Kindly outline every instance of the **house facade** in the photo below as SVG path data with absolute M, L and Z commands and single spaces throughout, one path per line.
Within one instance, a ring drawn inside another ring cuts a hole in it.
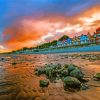
M 68 46 L 72 45 L 72 40 L 73 39 L 69 38 L 65 40 L 67 41 L 66 42 Z
M 63 46 L 61 41 L 57 41 L 57 47 L 62 47 Z
M 96 29 L 96 33 L 95 31 L 93 35 L 92 35 L 89 33 L 86 34 L 88 35 L 83 35 L 83 34 L 80 36 L 76 36 L 73 38 L 67 38 L 66 40 L 58 41 L 57 42 L 57 47 L 62 47 L 67 46 L 78 45 L 83 44 L 81 45 L 85 44 L 89 44 L 100 43 L 100 27 Z
M 72 39 L 73 45 L 80 45 L 80 37 L 76 37 Z
M 87 35 L 83 35 L 83 33 L 80 37 L 80 44 L 88 44 L 89 42 L 89 37 Z
M 95 43 L 95 32 L 92 36 L 89 32 L 87 35 L 89 39 L 88 43 L 91 44 L 91 43 Z
M 96 29 L 96 43 L 100 43 L 100 27 Z

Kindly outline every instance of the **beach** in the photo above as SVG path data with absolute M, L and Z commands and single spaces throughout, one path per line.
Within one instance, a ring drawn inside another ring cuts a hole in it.
M 100 98 L 100 81 L 97 81 L 93 79 L 93 75 L 97 73 L 100 73 L 100 52 L 84 52 L 82 53 L 65 53 L 47 54 L 6 54 L 0 55 L 0 100 L 99 100 Z M 35 69 L 43 66 L 46 64 L 51 64 L 49 63 L 58 64 L 62 64 L 60 65 L 69 64 L 74 64 L 78 66 L 85 74 L 85 79 L 86 77 L 89 81 L 88 80 L 87 84 L 89 87 L 89 88 L 85 90 L 81 90 L 74 92 L 69 91 L 65 91 L 63 87 L 63 83 L 61 80 L 57 80 L 54 82 L 50 82 L 49 86 L 46 88 L 41 88 L 39 85 L 39 80 L 42 79 L 46 79 L 45 75 L 37 76 L 34 71 Z

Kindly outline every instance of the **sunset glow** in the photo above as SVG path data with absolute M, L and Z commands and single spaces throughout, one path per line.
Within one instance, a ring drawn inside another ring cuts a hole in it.
M 14 50 L 19 49 L 23 47 L 33 47 L 42 43 L 50 41 L 57 39 L 65 34 L 71 37 L 74 37 L 76 34 L 77 32 L 80 36 L 80 34 L 86 34 L 89 32 L 92 34 L 100 25 L 100 9 L 99 4 L 100 6 L 100 1 L 98 0 L 53 0 L 9 0 L 11 2 L 8 2 L 8 0 L 1 0 L 0 1 L 0 14 L 3 16 L 0 16 L 0 52 L 4 52 Z M 69 6 L 68 4 L 69 1 Z

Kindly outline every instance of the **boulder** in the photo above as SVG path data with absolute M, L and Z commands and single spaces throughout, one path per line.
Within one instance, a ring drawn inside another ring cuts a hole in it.
M 61 65 L 59 64 L 52 64 L 46 67 L 45 68 L 45 73 L 48 78 L 52 79 L 54 77 L 60 76 L 57 74 L 61 73 L 59 72 L 61 69 Z
M 68 76 L 68 69 L 65 69 L 61 71 L 61 76 L 64 77 Z
M 69 65 L 68 66 L 68 72 L 70 72 L 74 70 L 76 68 L 75 65 L 71 64 Z
M 66 87 L 69 88 L 67 87 L 72 88 L 80 88 L 81 84 L 81 83 L 77 78 L 68 76 L 64 78 L 64 87 Z
M 51 67 L 54 69 L 61 69 L 61 64 L 51 64 Z
M 68 64 L 66 64 L 62 67 L 64 68 L 68 68 Z
M 49 81 L 47 80 L 40 80 L 40 87 L 48 87 L 49 83 Z
M 96 73 L 94 76 L 94 78 L 97 78 L 95 79 L 100 80 L 100 73 Z
M 47 77 L 48 78 L 52 81 L 56 79 L 59 75 L 58 73 L 59 73 L 57 69 L 47 68 L 46 71 L 46 73 L 45 73 Z
M 50 77 L 52 73 L 52 68 L 48 67 L 49 68 L 45 68 L 45 72 L 46 76 Z
M 88 85 L 82 84 L 80 89 L 82 90 L 86 90 L 90 87 Z
M 80 69 L 76 68 L 74 70 L 70 72 L 70 76 L 75 77 L 79 79 L 81 79 L 85 76 L 84 75 L 83 73 Z
M 51 66 L 51 64 L 45 64 L 44 68 L 47 68 Z
M 44 68 L 39 68 L 37 69 L 36 70 L 36 75 L 40 75 L 45 73 L 45 72 Z
M 79 80 L 83 83 L 87 82 L 91 79 L 89 78 L 82 78 Z

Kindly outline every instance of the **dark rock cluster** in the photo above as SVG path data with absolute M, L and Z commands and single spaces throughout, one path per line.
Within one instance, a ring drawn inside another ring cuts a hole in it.
M 61 79 L 63 82 L 65 91 L 67 89 L 73 88 L 71 89 L 76 89 L 80 90 L 80 89 L 84 90 L 88 88 L 88 86 L 86 84 L 87 80 L 84 79 L 84 74 L 76 65 L 70 64 L 69 65 L 65 64 L 64 66 L 61 66 L 61 64 L 49 64 L 47 65 L 46 65 L 43 67 L 35 69 L 35 73 L 36 75 L 40 75 L 45 74 L 48 79 L 52 82 L 55 82 L 53 81 Z M 49 84 L 49 82 L 45 80 L 40 80 L 40 86 L 43 87 L 47 87 Z

